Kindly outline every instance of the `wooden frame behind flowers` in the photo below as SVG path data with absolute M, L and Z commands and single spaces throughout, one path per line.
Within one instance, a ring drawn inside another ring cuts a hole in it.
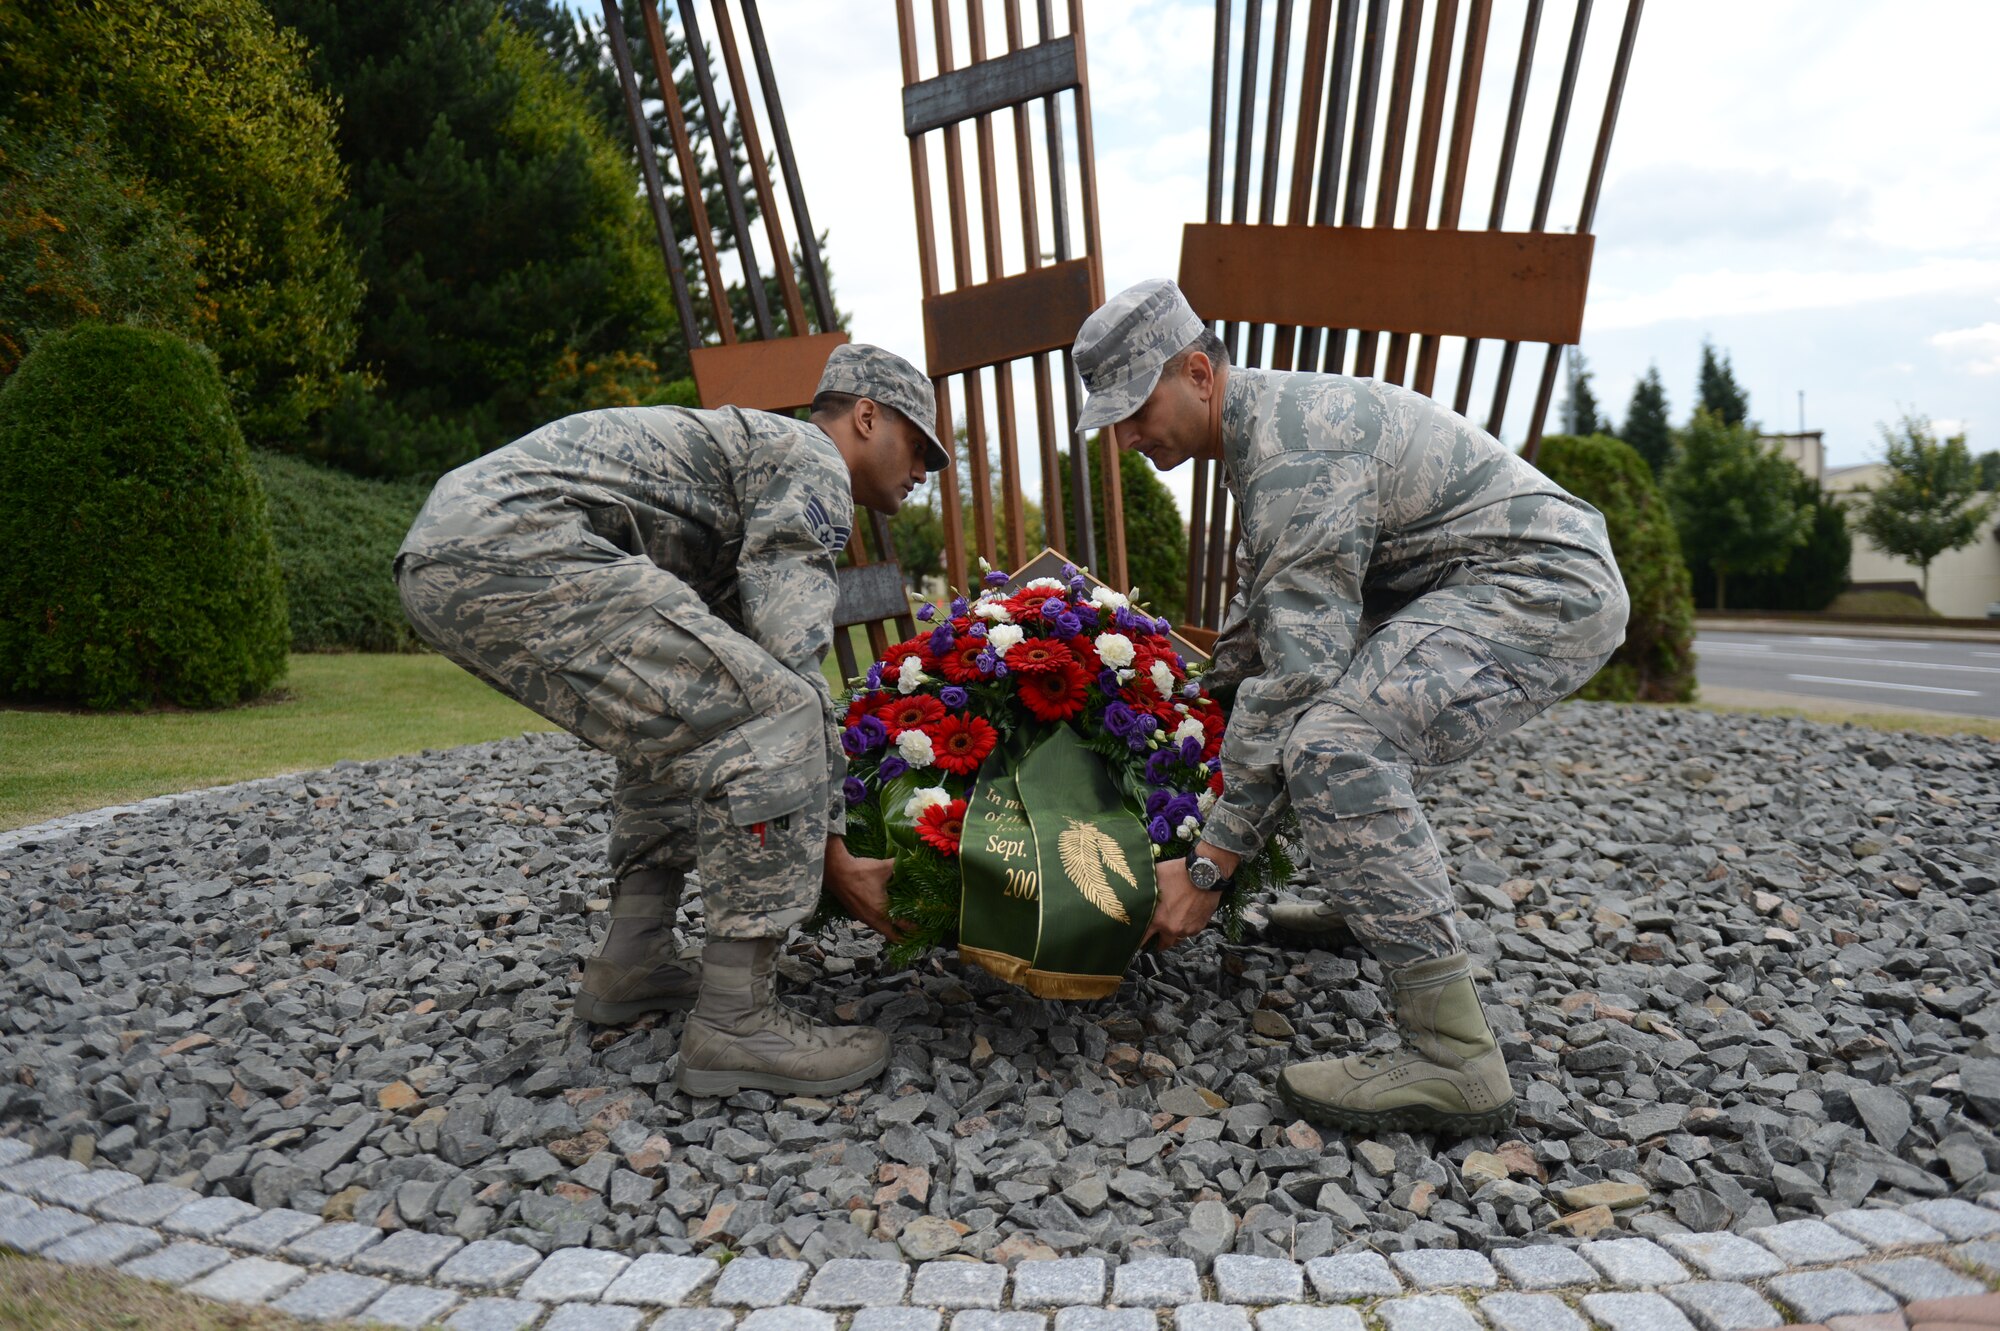
M 1011 575 L 984 569 L 982 590 L 918 610 L 922 628 L 851 682 L 842 740 L 850 762 L 848 848 L 857 855 L 898 859 L 889 890 L 890 914 L 910 929 L 888 952 L 893 963 L 906 964 L 957 936 L 962 894 L 958 838 L 983 763 L 1024 727 L 1068 725 L 1124 789 L 1159 859 L 1186 853 L 1220 790 L 1219 751 L 1226 718 L 1198 684 L 1207 657 L 1168 624 L 1048 548 Z M 1240 935 L 1242 902 L 1289 880 L 1294 869 L 1280 836 L 1272 838 L 1263 852 L 1245 864 L 1222 908 L 1223 928 L 1232 941 Z M 820 923 L 844 914 L 829 895 L 822 903 Z M 1049 990 L 1044 996 L 1085 997 L 1079 990 Z

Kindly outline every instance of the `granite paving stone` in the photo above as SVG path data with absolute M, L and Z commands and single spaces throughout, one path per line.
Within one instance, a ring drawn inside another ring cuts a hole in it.
M 1102 1258 L 1026 1259 L 1017 1265 L 1013 1274 L 1013 1305 L 1020 1310 L 1102 1303 L 1105 1295 L 1107 1276 L 1106 1264 Z
M 1140 1308 L 1174 1307 L 1199 1300 L 1201 1296 L 1200 1273 L 1192 1260 L 1181 1258 L 1146 1258 L 1122 1263 L 1114 1272 L 1112 1302 L 1120 1306 Z
M 1952 1254 L 1980 1274 L 1990 1279 L 2000 1278 L 2000 1241 L 1984 1240 L 1957 1245 Z
M 33 1148 L 26 1142 L 11 1138 L 0 1138 L 0 1168 L 9 1167 L 34 1155 Z
M 1685 1313 L 1700 1331 L 1761 1331 L 1782 1326 L 1785 1320 L 1755 1289 L 1743 1283 L 1722 1281 L 1693 1281 L 1663 1289 L 1664 1295 Z
M 1174 1313 L 1174 1331 L 1251 1331 L 1252 1324 L 1249 1310 L 1241 1306 L 1209 1302 L 1199 1302 L 1179 1306 Z
M 1831 1270 L 1790 1273 L 1772 1278 L 1768 1284 L 1769 1292 L 1786 1305 L 1800 1322 L 1821 1323 L 1834 1316 L 1894 1312 L 1899 1306 L 1897 1300 L 1890 1294 L 1847 1270 Z
M 85 1166 L 75 1161 L 55 1156 L 41 1156 L 0 1170 L 0 1189 L 34 1196 L 43 1184 L 84 1172 Z
M 1545 1293 L 1500 1292 L 1482 1296 L 1478 1301 L 1479 1311 L 1496 1331 L 1588 1331 L 1585 1323 L 1561 1298 Z
M 643 1309 L 631 1306 L 576 1302 L 571 1302 L 555 1307 L 540 1331 L 637 1331 L 648 1315 Z M 802 1311 L 789 1309 L 768 1309 L 766 1313 L 784 1313 Z M 830 1325 L 824 1331 L 833 1331 Z
M 379 1278 L 344 1272 L 329 1272 L 313 1275 L 272 1303 L 273 1310 L 304 1320 L 319 1321 L 353 1318 L 388 1289 L 388 1282 Z
M 423 1285 L 394 1285 L 366 1309 L 359 1320 L 400 1328 L 425 1327 L 440 1320 L 461 1302 L 461 1296 L 452 1291 Z
M 1952 1240 L 1961 1241 L 2000 1234 L 2000 1213 L 1956 1198 L 1921 1201 L 1907 1205 L 1904 1209 L 1906 1214 L 1945 1233 Z
M 122 1273 L 136 1277 L 174 1286 L 183 1286 L 217 1269 L 232 1260 L 232 1255 L 223 1249 L 192 1241 L 182 1241 L 135 1259 L 123 1266 Z
M 907 1307 L 872 1307 L 858 1310 L 851 1319 L 848 1331 L 942 1331 L 943 1313 L 935 1308 Z
M 1937 1261 L 1920 1257 L 1907 1257 L 1852 1266 L 1854 1273 L 1892 1293 L 1904 1303 L 1982 1294 L 1987 1292 L 1984 1284 L 1957 1273 Z
M 1352 1307 L 1342 1306 L 1329 1307 L 1304 1304 L 1287 1304 L 1259 1309 L 1255 1316 L 1257 1331 L 1363 1331 L 1364 1325 L 1360 1312 Z
M 1054 1331 L 1157 1331 L 1158 1323 L 1156 1314 L 1148 1309 L 1136 1307 L 1114 1307 L 1110 1308 L 1072 1306 L 1059 1309 L 1054 1316 Z
M 91 1227 L 93 1223 L 88 1217 L 62 1208 L 42 1207 L 0 1221 L 0 1245 L 28 1254 L 35 1254 L 61 1240 Z
M 607 1302 L 656 1306 L 672 1306 L 686 1303 L 717 1274 L 720 1264 L 713 1258 L 670 1255 L 652 1253 L 640 1256 L 608 1286 L 601 1297 Z
M 482 1297 L 470 1301 L 457 1309 L 443 1324 L 447 1331 L 518 1331 L 531 1325 L 542 1316 L 546 1306 L 540 1303 L 500 1297 Z
M 81 1211 L 94 1211 L 98 1202 L 141 1186 L 143 1181 L 137 1176 L 120 1170 L 91 1170 L 80 1173 L 72 1173 L 43 1184 L 35 1193 L 43 1201 Z
M 835 1258 L 826 1262 L 815 1275 L 804 1297 L 804 1303 L 815 1307 L 846 1310 L 899 1304 L 909 1281 L 908 1267 L 901 1261 L 858 1258 Z
M 79 1231 L 44 1248 L 39 1255 L 48 1260 L 70 1265 L 113 1266 L 158 1250 L 162 1245 L 161 1237 L 150 1228 L 111 1223 L 97 1225 Z
M 1646 1238 L 1624 1238 L 1607 1240 L 1588 1241 L 1581 1245 L 1580 1255 L 1599 1270 L 1613 1284 L 1627 1288 L 1651 1288 L 1688 1280 L 1691 1273 L 1665 1249 Z
M 595 1300 L 631 1263 L 632 1259 L 621 1254 L 595 1249 L 578 1247 L 557 1250 L 543 1259 L 521 1286 L 519 1294 L 522 1299 L 551 1303 L 564 1303 L 583 1300 Z
M 1578 1301 L 1585 1318 L 1609 1331 L 1693 1331 L 1686 1315 L 1672 1302 L 1659 1293 L 1588 1293 Z
M 1048 1319 L 1046 1314 L 1036 1312 L 973 1309 L 957 1311 L 953 1314 L 950 1323 L 950 1331 L 1047 1331 Z
M 1377 1253 L 1365 1252 L 1316 1258 L 1305 1263 L 1305 1272 L 1320 1300 L 1336 1301 L 1400 1294 L 1403 1286 L 1386 1259 Z
M 719 1306 L 759 1308 L 780 1305 L 789 1302 L 800 1288 L 810 1268 L 806 1262 L 754 1257 L 738 1257 L 723 1267 L 709 1298 L 711 1304 Z
M 1296 1302 L 1304 1295 L 1304 1278 L 1302 1267 L 1285 1259 L 1226 1253 L 1215 1258 L 1212 1270 L 1219 1302 L 1258 1305 Z
M 189 1189 L 172 1185 L 155 1183 L 113 1194 L 99 1201 L 92 1209 L 98 1217 L 105 1220 L 138 1225 L 157 1225 L 190 1203 L 200 1199 L 200 1195 Z
M 352 1259 L 352 1265 L 360 1271 L 413 1281 L 426 1280 L 435 1274 L 447 1260 L 465 1245 L 462 1239 L 432 1234 L 416 1230 L 404 1230 L 391 1234 L 380 1243 L 363 1250 Z
M 485 1239 L 471 1242 L 448 1258 L 436 1273 L 435 1279 L 439 1282 L 474 1290 L 493 1290 L 512 1285 L 527 1278 L 542 1261 L 542 1255 L 529 1246 L 506 1241 Z
M 218 1241 L 231 1247 L 262 1254 L 273 1253 L 320 1228 L 324 1222 L 317 1216 L 288 1208 L 281 1207 L 267 1210 L 221 1235 Z
M 252 1204 L 228 1196 L 209 1196 L 187 1203 L 157 1223 L 165 1232 L 203 1240 L 219 1240 L 225 1233 L 260 1213 Z
M 319 1265 L 339 1265 L 347 1262 L 361 1251 L 382 1241 L 386 1233 L 377 1227 L 350 1222 L 339 1222 L 322 1226 L 287 1245 L 282 1254 L 289 1259 Z
M 933 1261 L 917 1268 L 908 1300 L 913 1305 L 953 1311 L 963 1309 L 997 1309 L 1001 1307 L 1008 1276 L 1007 1268 L 998 1264 Z
M 735 1314 L 725 1309 L 708 1307 L 671 1308 L 663 1312 L 650 1324 L 648 1331 L 733 1331 L 736 1319 Z
M 1498 1283 L 1498 1274 L 1489 1260 L 1479 1253 L 1465 1250 L 1420 1248 L 1390 1254 L 1390 1262 L 1398 1273 L 1419 1291 L 1459 1288 L 1495 1288 Z
M 39 1209 L 39 1205 L 33 1199 L 22 1194 L 7 1192 L 0 1192 L 0 1220 L 33 1212 Z
M 1373 1312 L 1387 1331 L 1480 1331 L 1481 1322 L 1462 1300 L 1451 1295 L 1430 1294 L 1388 1299 L 1376 1305 Z
M 298 1266 L 262 1257 L 248 1257 L 235 1260 L 188 1285 L 187 1289 L 190 1293 L 223 1301 L 251 1305 L 266 1303 L 284 1293 L 305 1279 L 307 1272 Z
M 1911 1246 L 1925 1246 L 1946 1242 L 1945 1234 L 1902 1212 L 1883 1208 L 1840 1210 L 1824 1216 L 1825 1221 L 1848 1236 L 1881 1251 Z
M 1785 1260 L 1763 1246 L 1740 1235 L 1723 1232 L 1706 1233 L 1672 1233 L 1661 1235 L 1658 1240 L 1661 1245 L 1714 1280 L 1727 1281 L 1756 1280 L 1780 1273 L 1787 1269 Z
M 1601 1278 L 1598 1270 L 1571 1249 L 1550 1245 L 1532 1245 L 1496 1250 L 1490 1257 L 1502 1275 L 1514 1286 L 1523 1290 L 1544 1290 L 1597 1283 Z
M 1838 1262 L 1868 1256 L 1868 1249 L 1823 1221 L 1811 1219 L 1800 1219 L 1750 1230 L 1749 1236 L 1794 1267 Z
M 838 1320 L 835 1314 L 829 1311 L 799 1306 L 758 1308 L 745 1315 L 737 1331 L 834 1331 Z

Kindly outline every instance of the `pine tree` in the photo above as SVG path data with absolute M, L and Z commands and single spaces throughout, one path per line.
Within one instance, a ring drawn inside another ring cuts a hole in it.
M 1735 379 L 1730 359 L 1726 353 L 1719 353 L 1712 343 L 1704 338 L 1698 385 L 1698 405 L 1715 416 L 1723 426 L 1733 426 L 1743 423 L 1748 417 L 1748 396 Z
M 1887 450 L 1888 479 L 1871 491 L 1857 512 L 1856 527 L 1883 551 L 1919 565 L 1923 592 L 1927 600 L 1929 567 L 1937 556 L 1978 540 L 1981 526 L 2000 501 L 2000 496 L 1979 497 L 1980 473 L 1962 434 L 1939 441 L 1926 417 L 1906 414 L 1895 431 L 1881 427 Z
M 1673 455 L 1673 434 L 1669 421 L 1668 403 L 1657 365 L 1653 364 L 1635 384 L 1620 437 L 1646 461 L 1656 479 L 1662 477 L 1669 468 Z
M 1600 433 L 1610 433 L 1615 424 L 1599 414 L 1598 405 L 1590 386 L 1591 374 L 1586 360 L 1579 348 L 1571 347 L 1567 353 L 1567 389 L 1563 417 L 1564 431 L 1572 436 L 1585 437 Z

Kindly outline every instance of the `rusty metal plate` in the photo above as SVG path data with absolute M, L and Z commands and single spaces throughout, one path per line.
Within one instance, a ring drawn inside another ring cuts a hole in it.
M 832 350 L 850 340 L 844 331 L 800 337 L 787 337 L 695 349 L 689 354 L 702 407 L 734 406 L 777 412 L 809 406 Z
M 924 312 L 928 373 L 936 379 L 1070 346 L 1083 320 L 1092 312 L 1094 259 L 1087 256 L 925 299 Z

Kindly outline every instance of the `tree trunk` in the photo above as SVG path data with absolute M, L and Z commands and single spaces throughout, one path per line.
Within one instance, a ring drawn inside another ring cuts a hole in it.
M 1713 565 L 1716 579 L 1717 603 L 1716 607 L 1718 611 L 1726 610 L 1726 569 L 1719 565 Z
M 1928 607 L 1928 573 L 1931 561 L 1924 561 L 1920 566 L 1920 588 L 1923 601 Z

